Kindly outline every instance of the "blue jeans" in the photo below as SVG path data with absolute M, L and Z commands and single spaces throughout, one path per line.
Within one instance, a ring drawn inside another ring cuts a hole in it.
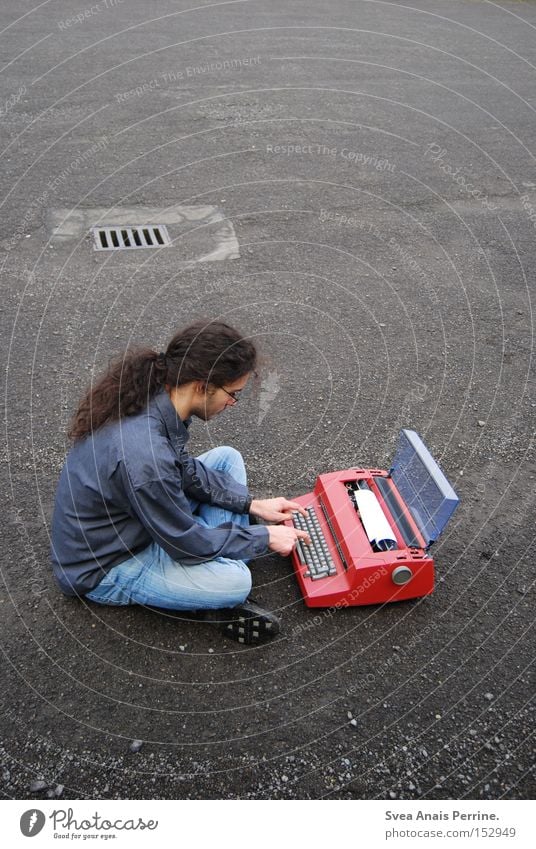
M 157 543 L 152 543 L 146 549 L 111 569 L 93 591 L 85 594 L 85 598 L 98 603 L 112 605 L 139 604 L 177 610 L 215 609 L 234 606 L 246 600 L 251 588 L 251 573 L 244 562 L 220 557 L 197 565 L 185 565 L 173 560 Z M 230 474 L 240 483 L 246 484 L 246 471 L 242 456 L 236 449 L 229 447 L 217 447 L 197 457 L 207 467 L 224 471 Z M 190 500 L 195 520 L 206 527 L 214 527 L 229 521 L 245 526 L 249 525 L 249 515 L 237 514 L 219 507 Z

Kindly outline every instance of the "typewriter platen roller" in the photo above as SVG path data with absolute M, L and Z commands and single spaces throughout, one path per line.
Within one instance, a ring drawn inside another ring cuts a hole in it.
M 419 597 L 432 593 L 434 586 L 434 563 L 428 550 L 443 530 L 459 502 L 457 495 L 417 433 L 411 430 L 401 430 L 396 454 L 390 470 L 355 468 L 318 476 L 313 492 L 293 499 L 307 509 L 307 520 L 296 512 L 293 517 L 294 526 L 308 530 L 312 545 L 299 544 L 292 554 L 292 562 L 305 603 L 310 607 L 344 606 L 382 603 Z

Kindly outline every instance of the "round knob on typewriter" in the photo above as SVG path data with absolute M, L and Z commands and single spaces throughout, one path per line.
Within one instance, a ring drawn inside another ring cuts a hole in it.
M 393 571 L 391 575 L 392 581 L 397 585 L 403 585 L 409 582 L 413 576 L 412 570 L 407 566 L 397 566 Z

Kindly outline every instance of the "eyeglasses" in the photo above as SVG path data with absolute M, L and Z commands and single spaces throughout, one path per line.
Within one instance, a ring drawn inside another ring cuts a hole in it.
M 239 392 L 242 390 L 237 390 L 234 392 L 230 392 L 223 387 L 218 387 L 223 390 L 228 396 L 232 398 L 236 404 L 239 400 Z

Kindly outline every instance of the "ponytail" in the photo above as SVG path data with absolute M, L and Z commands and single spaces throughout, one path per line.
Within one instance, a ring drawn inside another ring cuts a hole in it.
M 110 363 L 108 369 L 95 385 L 89 387 L 71 421 L 68 434 L 71 439 L 78 440 L 107 424 L 125 417 L 134 415 L 144 409 L 152 397 L 166 385 L 174 387 L 193 381 L 201 380 L 220 387 L 255 370 L 257 351 L 253 342 L 243 337 L 240 332 L 221 321 L 198 321 L 178 332 L 171 340 L 165 353 L 159 353 L 149 348 L 129 349 Z
M 111 362 L 106 372 L 94 385 L 89 387 L 72 419 L 67 435 L 73 440 L 77 440 L 109 423 L 139 412 L 145 407 L 152 396 L 163 386 L 166 375 L 165 355 L 156 352 L 148 347 L 128 350 Z

